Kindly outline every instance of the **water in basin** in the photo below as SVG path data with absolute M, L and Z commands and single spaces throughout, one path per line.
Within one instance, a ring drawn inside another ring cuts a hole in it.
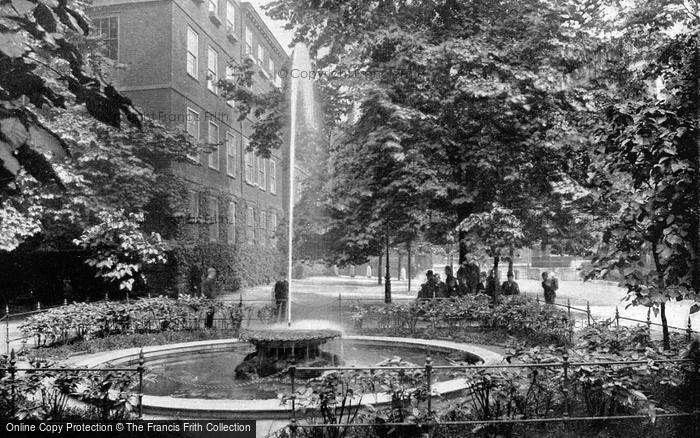
M 254 347 L 246 343 L 241 343 L 232 346 L 225 351 L 180 354 L 154 361 L 149 361 L 148 371 L 144 379 L 144 393 L 148 395 L 216 399 L 264 399 L 277 398 L 278 394 L 288 392 L 290 388 L 289 380 L 286 376 L 274 376 L 252 381 L 242 381 L 234 377 L 234 370 L 237 364 L 241 363 L 246 355 L 254 351 Z M 423 365 L 428 354 L 433 360 L 434 365 L 447 365 L 449 353 L 430 350 L 416 346 L 388 345 L 375 345 L 363 341 L 346 339 L 331 341 L 323 345 L 321 349 L 341 356 L 345 366 L 368 366 L 375 365 L 386 359 L 398 356 L 403 360 L 419 365 Z M 446 378 L 445 373 L 436 373 L 436 380 Z

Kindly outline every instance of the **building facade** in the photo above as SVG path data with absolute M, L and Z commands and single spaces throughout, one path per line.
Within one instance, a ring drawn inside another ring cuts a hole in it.
M 197 140 L 212 146 L 196 156 L 191 156 L 188 163 L 173 163 L 173 171 L 186 180 L 189 194 L 188 241 L 176 256 L 179 289 L 196 289 L 199 275 L 209 266 L 217 267 L 222 276 L 222 287 L 232 290 L 244 285 L 270 281 L 279 274 L 277 259 L 280 253 L 276 234 L 287 204 L 284 194 L 288 179 L 287 166 L 283 161 L 286 150 L 274 151 L 268 160 L 246 151 L 253 124 L 252 116 L 240 121 L 234 102 L 223 98 L 216 82 L 233 74 L 234 68 L 250 58 L 255 67 L 253 90 L 262 92 L 283 85 L 276 73 L 288 60 L 288 56 L 250 3 L 233 0 L 95 0 L 89 13 L 96 31 L 105 40 L 107 55 L 125 67 L 115 71 L 115 85 L 150 117 L 169 127 L 183 128 Z

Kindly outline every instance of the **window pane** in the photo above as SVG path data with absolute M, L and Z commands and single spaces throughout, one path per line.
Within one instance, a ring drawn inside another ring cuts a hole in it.
M 186 129 L 187 133 L 193 137 L 195 141 L 199 141 L 200 132 L 199 127 L 199 114 L 193 110 L 188 108 L 187 110 L 186 125 Z M 195 161 L 199 161 L 199 157 L 198 153 L 193 155 L 188 155 L 189 158 Z
M 187 72 L 194 77 L 197 78 L 197 72 L 198 40 L 198 36 L 188 25 L 187 32 Z
M 208 137 L 208 141 L 213 149 L 208 155 L 209 167 L 219 170 L 219 150 L 218 145 L 219 141 L 218 130 L 218 126 L 210 121 L 209 126 Z
M 229 243 L 233 243 L 235 240 L 235 234 L 236 212 L 236 206 L 235 202 L 229 202 L 229 209 L 227 229 L 227 239 Z
M 253 36 L 252 32 L 250 28 L 246 27 L 245 32 L 245 53 L 248 54 L 252 53 L 253 41 Z
M 109 17 L 107 18 L 102 18 L 94 20 L 95 26 L 96 34 L 101 36 L 104 42 L 106 51 L 105 50 L 105 55 L 110 58 L 116 60 L 118 57 L 118 21 L 117 17 Z
M 218 211 L 219 204 L 217 198 L 210 198 L 208 215 L 209 231 L 209 241 L 217 241 L 219 237 L 219 209 Z
M 236 147 L 235 138 L 232 133 L 227 133 L 226 140 L 226 162 L 227 174 L 233 177 L 236 177 L 236 169 L 237 165 L 236 154 Z
M 230 2 L 227 2 L 226 14 L 227 26 L 229 29 L 234 30 L 235 28 L 235 8 L 233 4 L 229 1 Z
M 216 93 L 217 89 L 217 83 L 218 79 L 217 75 L 218 69 L 218 54 L 212 47 L 208 47 L 208 65 L 207 84 L 207 88 L 211 91 Z
M 274 159 L 270 159 L 269 163 L 270 165 L 270 170 L 269 175 L 270 185 L 269 189 L 272 194 L 276 194 L 277 192 L 277 184 L 276 179 L 277 175 L 276 162 Z

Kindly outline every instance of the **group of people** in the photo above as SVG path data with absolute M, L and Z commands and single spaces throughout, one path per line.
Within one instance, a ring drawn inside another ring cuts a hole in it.
M 492 296 L 495 292 L 496 279 L 492 272 L 489 276 L 484 272 L 480 273 L 479 280 L 475 285 L 468 283 L 466 275 L 459 275 L 455 277 L 451 266 L 445 266 L 445 281 L 441 280 L 440 275 L 431 270 L 426 271 L 426 282 L 422 284 L 418 295 L 418 299 L 444 298 L 463 296 L 474 293 L 484 293 Z M 505 295 L 518 295 L 520 292 L 518 284 L 514 279 L 513 273 L 509 271 L 507 280 L 501 286 L 501 293 Z
M 479 275 L 479 281 L 474 285 L 470 285 L 467 279 L 467 275 L 458 275 L 467 272 L 461 269 L 456 278 L 453 274 L 452 266 L 446 266 L 444 282 L 433 270 L 426 271 L 426 282 L 422 284 L 417 297 L 419 300 L 439 298 L 459 297 L 474 293 L 484 293 L 494 298 L 496 291 L 497 280 L 492 270 L 488 275 L 482 271 Z M 547 272 L 542 272 L 542 286 L 546 303 L 551 304 L 555 302 L 558 280 Z M 520 295 L 519 284 L 515 281 L 513 271 L 508 271 L 507 280 L 500 285 L 500 295 Z

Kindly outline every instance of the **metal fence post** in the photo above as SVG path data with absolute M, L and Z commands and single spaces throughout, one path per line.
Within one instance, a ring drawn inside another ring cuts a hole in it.
M 568 373 L 569 363 L 568 358 L 569 360 L 568 354 L 563 354 L 563 372 L 564 376 L 563 385 L 562 391 L 564 396 L 565 408 L 564 417 L 568 417 L 569 415 L 568 387 Z
M 591 316 L 590 303 L 587 299 L 587 306 L 586 310 L 587 316 L 587 325 L 590 326 L 591 324 Z
M 688 341 L 691 341 L 692 339 L 692 335 L 693 331 L 692 328 L 691 318 L 692 317 L 688 316 L 687 329 L 687 335 Z
M 9 324 L 10 314 L 9 305 L 6 305 L 5 309 L 6 335 L 5 344 L 6 342 L 6 352 L 9 356 L 10 352 L 10 343 L 9 328 Z
M 616 305 L 615 313 L 616 327 L 619 327 L 619 311 L 617 306 Z
M 651 320 L 650 316 L 651 308 L 648 308 L 646 321 L 647 329 L 650 330 L 651 330 Z
M 145 366 L 145 360 L 143 352 L 143 348 L 141 348 L 139 354 L 138 365 L 137 369 L 139 376 L 138 410 L 139 420 L 143 419 L 143 378 L 145 369 L 144 364 Z
M 63 303 L 64 306 L 67 306 L 68 305 L 67 298 L 64 298 Z
M 15 389 L 16 381 L 15 383 L 16 377 L 16 363 L 15 352 L 13 348 L 10 353 L 10 358 L 8 370 L 10 375 L 11 397 L 11 412 L 10 414 L 13 418 L 15 414 L 16 400 L 16 387 Z
M 427 383 L 427 402 L 428 416 L 430 416 L 432 411 L 432 382 L 431 384 L 432 376 L 432 370 L 433 368 L 431 356 L 427 356 L 425 364 L 425 371 Z
M 104 297 L 105 301 L 109 301 L 109 297 L 108 292 L 105 292 L 105 296 Z
M 294 424 L 296 421 L 296 401 L 295 403 L 296 397 L 296 384 L 295 380 L 296 370 L 296 361 L 294 357 L 291 361 L 292 362 L 289 368 L 291 387 L 292 417 L 292 423 Z
M 41 310 L 41 306 L 40 301 L 37 301 L 37 303 L 36 310 L 39 311 Z
M 567 298 L 567 310 L 568 320 L 571 320 L 571 309 L 570 300 L 571 299 Z

